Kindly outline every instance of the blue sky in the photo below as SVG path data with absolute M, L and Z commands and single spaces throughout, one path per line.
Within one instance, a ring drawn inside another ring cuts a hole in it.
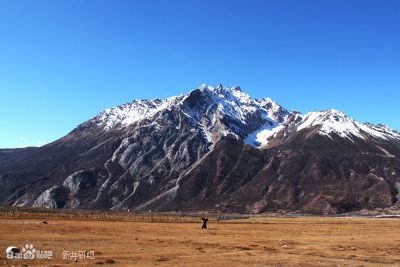
M 270 97 L 289 109 L 295 109 L 305 112 L 321 109 L 336 108 L 360 121 L 381 122 L 400 130 L 400 116 L 400 1 L 300 0 L 173 0 L 166 1 L 79 0 L 0 0 L 0 148 L 38 145 L 56 140 L 69 132 L 80 123 L 92 117 L 102 110 L 138 98 L 166 97 L 188 91 L 203 83 L 214 85 L 220 82 L 228 86 L 239 85 L 253 97 Z

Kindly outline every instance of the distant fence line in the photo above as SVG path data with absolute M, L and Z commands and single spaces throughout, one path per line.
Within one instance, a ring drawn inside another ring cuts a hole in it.
M 25 219 L 41 219 L 45 220 L 50 218 L 57 219 L 86 220 L 115 221 L 126 221 L 149 222 L 189 222 L 198 223 L 204 215 L 212 221 L 218 221 L 247 218 L 247 216 L 225 214 L 221 215 L 217 214 L 199 213 L 162 212 L 143 212 L 111 211 L 76 210 L 64 209 L 28 208 L 30 207 L 0 207 L 0 217 L 17 218 L 23 217 Z

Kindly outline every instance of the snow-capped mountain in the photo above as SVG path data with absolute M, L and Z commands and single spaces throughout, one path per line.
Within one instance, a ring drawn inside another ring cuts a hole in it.
M 351 140 L 358 138 L 365 140 L 369 138 L 374 138 L 388 140 L 392 139 L 396 140 L 400 139 L 400 134 L 386 126 L 382 125 L 377 126 L 367 123 L 362 123 L 358 122 L 339 111 L 332 109 L 331 110 L 312 112 L 302 116 L 302 120 L 297 127 L 297 131 L 314 126 L 320 127 L 319 134 L 324 135 L 329 137 L 332 133 L 334 133 L 344 138 Z
M 355 138 L 365 139 L 370 138 L 387 139 L 400 139 L 400 134 L 386 126 L 358 122 L 339 111 L 333 109 L 329 110 L 312 112 L 305 114 L 301 114 L 295 111 L 288 111 L 270 98 L 253 99 L 237 86 L 230 88 L 224 87 L 220 84 L 214 87 L 203 84 L 199 88 L 194 90 L 190 93 L 168 98 L 164 100 L 157 99 L 153 100 L 137 100 L 120 106 L 105 110 L 88 122 L 108 131 L 116 127 L 121 128 L 141 121 L 148 120 L 154 121 L 156 116 L 162 116 L 164 110 L 180 109 L 183 115 L 190 119 L 194 126 L 201 128 L 205 136 L 210 143 L 217 141 L 219 137 L 231 134 L 243 140 L 247 144 L 257 147 L 265 147 L 273 136 L 291 126 L 288 118 L 295 117 L 295 123 L 297 131 L 312 127 L 320 127 L 318 133 L 329 137 L 332 133 L 351 140 Z
M 81 125 L 64 137 L 43 147 L 12 150 L 0 150 L 0 182 L 3 186 L 0 196 L 0 205 L 26 205 L 38 207 L 131 210 L 184 210 L 188 211 L 209 210 L 231 212 L 258 212 L 283 210 L 295 210 L 314 213 L 335 213 L 367 208 L 390 207 L 398 205 L 398 193 L 400 189 L 400 133 L 386 126 L 361 123 L 336 110 L 317 111 L 304 114 L 288 110 L 269 98 L 253 99 L 238 86 L 227 88 L 220 84 L 215 87 L 203 85 L 187 93 L 165 99 L 139 100 L 105 110 Z
M 94 118 L 82 125 L 83 128 L 89 125 L 97 127 L 107 131 L 117 128 L 123 128 L 142 121 L 156 121 L 157 117 L 163 116 L 165 111 L 179 110 L 182 114 L 190 120 L 193 127 L 201 129 L 208 142 L 213 143 L 221 136 L 225 136 L 231 134 L 240 138 L 246 138 L 246 143 L 251 145 L 264 144 L 267 136 L 278 129 L 283 124 L 291 113 L 279 105 L 279 104 L 268 98 L 258 99 L 252 99 L 237 86 L 230 88 L 224 87 L 220 84 L 214 87 L 203 84 L 199 88 L 194 90 L 190 93 L 168 98 L 164 100 L 157 99 L 151 100 L 135 100 L 129 103 L 103 111 Z

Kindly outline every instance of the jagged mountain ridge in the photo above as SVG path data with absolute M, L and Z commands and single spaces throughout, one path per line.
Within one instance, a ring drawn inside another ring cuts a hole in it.
M 334 133 L 351 140 L 353 136 L 365 139 L 370 135 L 377 138 L 392 139 L 400 139 L 399 133 L 385 125 L 376 125 L 358 122 L 339 111 L 333 109 L 313 112 L 304 115 L 294 111 L 288 111 L 270 98 L 258 99 L 252 99 L 237 86 L 230 88 L 225 88 L 219 83 L 216 88 L 204 84 L 187 95 L 182 95 L 162 100 L 158 99 L 152 100 L 138 100 L 113 108 L 104 111 L 84 124 L 93 124 L 106 130 L 116 127 L 122 127 L 149 118 L 166 109 L 180 108 L 184 111 L 184 115 L 192 119 L 194 123 L 202 128 L 207 139 L 212 142 L 216 140 L 212 137 L 212 130 L 217 122 L 227 116 L 234 122 L 225 129 L 224 135 L 233 134 L 244 140 L 248 144 L 254 146 L 261 146 L 271 136 L 284 128 L 289 116 L 296 116 L 298 130 L 317 125 L 322 128 L 318 133 L 328 135 Z M 243 132 L 241 128 L 246 128 L 253 120 L 263 121 L 255 126 L 250 126 L 248 131 Z M 200 103 L 195 103 L 198 99 Z
M 261 212 L 278 209 L 297 210 L 315 213 L 340 212 L 350 209 L 385 207 L 397 204 L 398 163 L 400 134 L 387 127 L 360 123 L 335 110 L 313 112 L 304 115 L 294 111 L 288 111 L 270 99 L 252 99 L 238 87 L 226 88 L 203 85 L 187 94 L 162 100 L 137 100 L 102 112 L 94 118 L 82 124 L 65 137 L 42 148 L 0 151 L 0 180 L 6 187 L 0 198 L 0 203 L 10 205 L 24 205 L 44 207 L 130 210 L 211 210 L 233 212 Z M 324 191 L 316 187 L 311 193 L 302 185 L 314 180 L 325 188 L 327 175 L 336 178 L 328 182 L 328 188 L 340 188 L 333 192 L 327 191 L 323 197 L 306 195 Z M 375 192 L 378 181 L 383 184 L 378 191 L 385 196 L 378 201 L 373 197 L 362 198 L 368 188 Z M 366 186 L 355 193 L 352 188 L 358 188 L 360 184 Z M 359 177 L 354 182 L 352 177 Z
M 98 115 L 81 126 L 99 127 L 107 131 L 115 127 L 120 128 L 144 120 L 152 120 L 167 110 L 179 109 L 183 115 L 190 119 L 194 126 L 200 127 L 203 131 L 206 138 L 211 142 L 218 140 L 212 135 L 216 130 L 220 130 L 222 134 L 232 134 L 244 139 L 249 133 L 249 131 L 254 131 L 263 126 L 273 128 L 283 123 L 289 112 L 278 104 L 269 98 L 261 99 L 252 99 L 237 86 L 230 88 L 225 88 L 220 84 L 215 88 L 210 86 L 204 85 L 186 95 L 182 95 L 162 100 L 158 99 L 152 100 L 136 100 L 118 107 L 105 110 Z

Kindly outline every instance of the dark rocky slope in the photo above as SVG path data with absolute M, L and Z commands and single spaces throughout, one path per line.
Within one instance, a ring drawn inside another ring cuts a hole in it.
M 307 139 L 306 144 L 300 146 L 296 138 L 292 140 L 293 144 L 287 143 L 270 149 L 260 150 L 244 144 L 235 138 L 227 137 L 217 144 L 215 149 L 189 172 L 182 177 L 176 197 L 172 200 L 149 205 L 152 209 L 169 210 L 210 210 L 230 212 L 255 213 L 283 210 L 305 213 L 324 214 L 339 213 L 362 209 L 371 209 L 394 206 L 399 204 L 400 174 L 400 162 L 397 158 L 389 157 L 371 146 L 357 146 L 347 143 L 334 143 L 326 137 L 316 135 Z M 387 147 L 393 153 L 399 150 Z

